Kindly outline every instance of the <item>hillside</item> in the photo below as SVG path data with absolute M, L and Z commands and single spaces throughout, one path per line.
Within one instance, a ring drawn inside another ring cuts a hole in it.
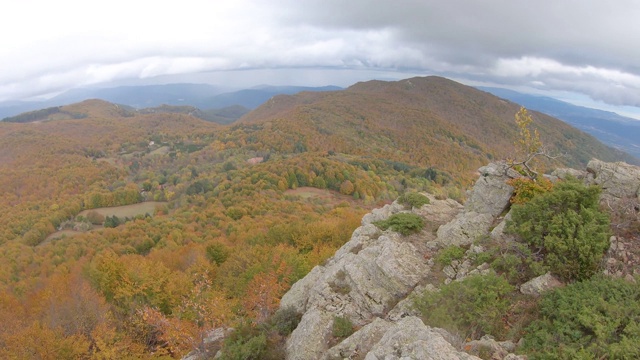
M 492 159 L 507 158 L 511 154 L 517 130 L 513 118 L 520 106 L 486 93 L 443 78 L 429 77 L 392 82 L 373 81 L 357 84 L 343 91 L 319 93 L 302 93 L 292 96 L 277 96 L 241 119 L 243 123 L 264 127 L 264 131 L 256 131 L 253 135 L 278 150 L 298 144 L 310 151 L 331 151 L 369 156 L 403 162 L 413 166 L 431 167 L 444 171 L 461 179 L 470 179 L 477 168 Z M 611 161 L 618 159 L 635 160 L 611 148 L 606 147 L 595 139 L 558 120 L 536 112 L 536 125 L 546 144 L 556 152 L 567 155 L 560 161 L 569 166 L 582 166 L 593 157 Z
M 509 90 L 497 88 L 481 88 L 480 89 L 522 105 L 530 109 L 539 111 L 562 120 L 579 129 L 595 137 L 607 145 L 622 150 L 640 159 L 640 121 L 619 115 L 615 113 L 578 106 L 554 99 L 548 97 L 529 95 Z
M 408 192 L 426 192 L 437 199 L 465 202 L 465 191 L 477 178 L 477 169 L 491 158 L 500 159 L 512 153 L 517 131 L 513 121 L 519 106 L 442 78 L 418 78 L 395 82 L 367 82 L 342 91 L 276 96 L 232 125 L 224 126 L 194 117 L 189 107 L 168 107 L 162 111 L 145 113 L 96 99 L 61 107 L 29 123 L 0 122 L 0 272 L 0 358 L 50 357 L 55 358 L 137 358 L 178 357 L 204 347 L 212 329 L 261 323 L 275 312 L 282 296 L 290 286 L 333 255 L 348 240 L 364 214 Z M 554 118 L 533 114 L 543 142 L 568 153 L 561 163 L 585 163 L 592 155 L 608 161 L 622 156 Z

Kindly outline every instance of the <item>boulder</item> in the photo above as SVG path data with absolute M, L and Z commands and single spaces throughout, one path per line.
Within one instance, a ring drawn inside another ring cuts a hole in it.
M 557 287 L 563 286 L 563 283 L 549 273 L 544 274 L 544 275 L 536 277 L 525 283 L 520 286 L 520 292 L 527 295 L 535 296 L 539 296 L 543 293 Z
M 603 195 L 617 198 L 640 197 L 640 167 L 627 164 L 622 162 L 609 163 L 594 159 L 588 163 L 587 168 L 588 174 L 586 183 L 600 185 L 603 190 Z
M 480 237 L 487 235 L 496 218 L 510 206 L 510 200 L 514 189 L 506 183 L 509 179 L 521 176 L 503 163 L 492 163 L 479 169 L 480 177 L 476 182 L 464 207 L 464 211 L 458 214 L 454 220 L 440 227 L 437 232 L 437 240 L 444 247 L 451 245 L 464 246 L 471 244 Z
M 498 224 L 492 231 L 491 229 L 490 237 L 495 240 L 504 239 L 505 239 L 506 235 L 504 232 L 506 227 L 507 222 L 511 220 L 511 209 Z
M 398 321 L 403 318 L 409 316 L 419 316 L 420 312 L 415 308 L 414 303 L 416 297 L 422 296 L 426 291 L 435 292 L 439 290 L 433 285 L 429 284 L 417 286 L 408 296 L 400 301 L 396 305 L 392 310 L 388 312 L 386 319 L 393 321 Z
M 464 209 L 463 205 L 452 199 L 439 200 L 434 198 L 431 194 L 427 194 L 427 196 L 430 200 L 430 204 L 419 209 L 414 209 L 414 213 L 421 216 L 432 223 L 443 224 L 450 221 L 459 213 Z
M 339 344 L 331 348 L 321 359 L 326 360 L 336 360 L 360 358 L 369 359 L 434 359 L 457 359 L 475 360 L 480 358 L 456 350 L 446 338 L 452 336 L 440 329 L 431 328 L 423 324 L 419 318 L 412 316 L 400 319 L 396 322 L 388 321 L 378 318 L 360 329 Z
M 496 217 L 502 213 L 509 205 L 509 201 L 513 193 L 513 188 L 505 182 L 509 179 L 519 177 L 520 175 L 503 163 L 490 163 L 489 165 L 482 167 L 478 170 L 481 176 L 476 182 L 472 190 L 471 195 L 465 204 L 465 211 L 491 215 L 492 217 Z
M 297 281 L 282 297 L 280 303 L 280 308 L 294 308 L 299 314 L 303 314 L 306 310 L 310 291 L 312 287 L 317 283 L 326 270 L 323 266 L 315 266 L 305 277 Z

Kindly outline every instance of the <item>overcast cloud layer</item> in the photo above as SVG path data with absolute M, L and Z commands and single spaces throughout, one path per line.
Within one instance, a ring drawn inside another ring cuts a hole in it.
M 328 75 L 325 83 L 317 75 L 318 69 L 347 70 L 360 76 L 376 71 L 382 73 L 439 74 L 468 81 L 534 88 L 543 91 L 573 91 L 613 105 L 640 106 L 640 1 L 551 0 L 525 1 L 503 0 L 464 1 L 420 0 L 411 1 L 317 0 L 150 1 L 73 1 L 22 0 L 3 5 L 3 17 L 0 28 L 0 101 L 41 96 L 80 86 L 135 79 L 151 79 L 160 76 L 209 72 L 208 82 L 233 79 L 231 70 L 280 69 L 283 75 L 288 68 L 313 70 L 316 85 L 349 85 L 352 77 L 343 75 L 341 84 Z M 255 84 L 274 81 L 256 78 Z

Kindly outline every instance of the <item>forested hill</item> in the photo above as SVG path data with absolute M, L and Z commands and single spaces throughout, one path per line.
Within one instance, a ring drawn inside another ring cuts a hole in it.
M 276 96 L 257 109 L 240 119 L 240 123 L 266 127 L 263 141 L 286 144 L 302 144 L 310 151 L 334 151 L 360 154 L 406 162 L 419 166 L 432 166 L 463 177 L 491 159 L 507 158 L 511 153 L 517 133 L 513 115 L 520 109 L 518 105 L 473 88 L 440 77 L 410 78 L 395 82 L 372 81 L 356 84 L 343 91 L 316 93 L 305 92 L 290 96 Z M 633 161 L 631 157 L 604 145 L 592 137 L 556 119 L 540 113 L 533 113 L 541 137 L 552 150 L 568 155 L 561 160 L 568 166 L 582 166 L 593 157 L 610 160 L 622 159 Z
M 58 108 L 30 123 L 0 123 L 0 257 L 0 358 L 129 358 L 178 357 L 200 347 L 211 329 L 261 323 L 276 310 L 280 297 L 296 281 L 336 252 L 348 239 L 366 212 L 411 191 L 425 191 L 440 199 L 453 198 L 463 202 L 466 186 L 476 178 L 476 170 L 487 162 L 512 155 L 518 131 L 513 121 L 519 106 L 442 78 L 416 78 L 397 82 L 366 82 L 342 91 L 276 96 L 231 126 L 216 125 L 185 113 L 142 113 L 104 101 L 91 100 Z M 623 156 L 559 121 L 534 113 L 534 122 L 544 143 L 567 156 L 558 160 L 566 164 L 583 163 L 593 156 L 610 162 Z

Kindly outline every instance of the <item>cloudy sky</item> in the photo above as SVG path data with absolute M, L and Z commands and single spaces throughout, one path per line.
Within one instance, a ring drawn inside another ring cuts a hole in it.
M 288 85 L 349 85 L 357 81 L 373 79 L 399 79 L 417 75 L 441 75 L 472 85 L 507 86 L 517 90 L 551 95 L 565 99 L 619 110 L 640 117 L 640 2 L 633 0 L 602 1 L 590 0 L 482 0 L 398 0 L 394 1 L 336 0 L 240 0 L 124 1 L 22 0 L 3 3 L 0 27 L 0 101 L 47 97 L 74 87 L 141 83 L 194 82 L 243 87 L 261 84 Z

